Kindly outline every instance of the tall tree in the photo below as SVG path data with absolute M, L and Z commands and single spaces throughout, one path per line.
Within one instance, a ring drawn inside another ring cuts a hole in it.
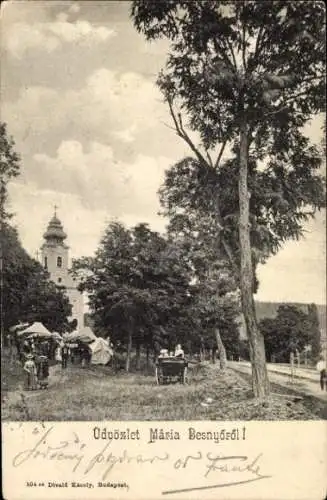
M 72 313 L 68 298 L 49 279 L 49 275 L 38 262 L 31 258 L 22 247 L 18 237 L 17 231 L 6 222 L 3 226 L 1 235 L 3 255 L 3 295 L 2 299 L 3 307 L 3 313 L 2 317 L 4 332 L 20 321 L 25 322 L 41 321 L 44 325 L 52 331 L 64 332 L 69 329 L 69 317 Z
M 185 318 L 187 307 L 191 299 L 189 288 L 190 279 L 189 266 L 178 246 L 148 228 L 146 224 L 140 224 L 130 230 L 125 228 L 121 223 L 116 222 L 109 225 L 100 243 L 94 258 L 81 259 L 74 262 L 74 272 L 81 277 L 81 289 L 88 292 L 90 306 L 94 316 L 96 327 L 112 331 L 112 340 L 121 342 L 127 349 L 126 372 L 130 367 L 131 348 L 135 345 L 137 352 L 142 344 L 154 349 L 155 343 L 171 345 L 175 340 L 174 335 Z
M 20 167 L 20 158 L 18 154 L 15 150 L 15 144 L 13 139 L 7 134 L 7 128 L 5 123 L 0 122 L 0 221 L 4 222 L 6 220 L 10 217 L 10 214 L 7 210 L 6 206 L 8 199 L 8 182 L 19 175 Z
M 264 318 L 259 322 L 259 327 L 265 338 L 266 347 L 269 361 L 273 359 L 280 362 L 289 362 L 291 352 L 298 350 L 300 353 L 310 341 L 310 326 L 309 315 L 296 306 L 284 304 L 278 307 L 276 318 Z
M 221 369 L 226 369 L 227 354 L 234 356 L 237 352 L 239 341 L 239 329 L 238 320 L 240 316 L 240 300 L 233 281 L 227 272 L 219 268 L 208 273 L 205 279 L 198 280 L 195 286 L 197 293 L 195 294 L 196 300 L 194 301 L 193 308 L 194 317 L 198 320 L 200 325 L 201 339 L 205 347 L 209 347 L 213 351 L 217 350 Z
M 4 319 L 4 289 L 3 266 L 3 244 L 5 223 L 11 216 L 10 212 L 7 210 L 8 194 L 8 182 L 19 175 L 20 167 L 20 158 L 14 148 L 15 146 L 13 139 L 8 136 L 6 124 L 0 121 L 0 314 L 1 344 L 2 346 L 5 326 Z
M 310 338 L 309 342 L 311 346 L 311 357 L 313 361 L 317 361 L 321 352 L 321 333 L 319 319 L 318 310 L 317 305 L 313 303 L 308 306 L 308 320 L 309 326 Z
M 218 170 L 227 146 L 235 153 L 238 163 L 238 233 L 240 253 L 239 271 L 242 306 L 249 340 L 254 396 L 262 397 L 270 393 L 265 360 L 264 339 L 257 325 L 253 295 L 254 279 L 250 232 L 251 223 L 249 179 L 251 175 L 249 164 L 250 158 L 266 163 L 266 170 L 275 165 L 277 185 L 273 195 L 279 196 L 279 187 L 290 164 L 295 169 L 299 159 L 305 156 L 310 160 L 310 169 L 315 168 L 320 161 L 318 150 L 310 146 L 300 129 L 314 114 L 324 110 L 325 40 L 325 10 L 320 2 L 244 1 L 235 2 L 206 0 L 201 2 L 134 0 L 131 13 L 136 27 L 150 40 L 166 37 L 171 42 L 166 71 L 161 73 L 158 83 L 167 101 L 177 135 L 186 142 L 205 171 Z M 215 195 L 216 232 L 224 228 L 219 198 Z M 188 126 L 199 134 L 202 147 L 196 146 L 185 126 L 183 114 L 188 117 Z M 321 190 L 318 178 L 317 189 Z

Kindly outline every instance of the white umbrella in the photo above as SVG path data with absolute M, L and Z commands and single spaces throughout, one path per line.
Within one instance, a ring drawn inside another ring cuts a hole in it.
M 11 332 L 16 332 L 20 330 L 26 329 L 29 325 L 29 323 L 17 323 L 19 324 L 13 326 L 8 330 Z
M 30 336 L 37 336 L 42 337 L 49 338 L 53 335 L 50 332 L 42 323 L 38 322 L 34 322 L 32 325 L 25 329 L 19 332 L 19 335 L 28 334 L 30 334 Z

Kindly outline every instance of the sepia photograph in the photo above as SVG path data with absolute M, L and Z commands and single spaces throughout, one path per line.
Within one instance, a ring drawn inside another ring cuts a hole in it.
M 152 422 L 147 441 L 179 441 L 185 431 L 190 439 L 220 440 L 221 435 L 210 428 L 200 437 L 195 421 L 323 421 L 327 419 L 326 254 L 326 114 L 325 5 L 318 1 L 220 1 L 216 0 L 52 1 L 4 1 L 1 7 L 1 310 L 2 422 L 99 422 L 89 430 L 94 439 L 116 439 L 109 422 L 126 422 L 116 438 L 138 440 L 138 427 L 128 427 L 128 421 Z M 245 432 L 241 424 L 230 430 L 239 441 Z M 183 432 L 172 424 L 184 421 Z

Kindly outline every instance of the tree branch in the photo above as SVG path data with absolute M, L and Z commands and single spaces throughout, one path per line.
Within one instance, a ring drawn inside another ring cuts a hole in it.
M 254 68 L 258 65 L 258 61 L 260 54 L 262 45 L 262 41 L 264 34 L 264 29 L 263 24 L 259 29 L 258 35 L 256 41 L 251 67 Z M 248 70 L 249 68 L 250 64 L 249 66 L 248 64 Z
M 230 132 L 233 128 L 235 123 L 233 122 L 231 122 L 227 128 L 225 135 L 225 139 L 223 141 L 217 158 L 215 163 L 214 167 L 217 171 L 218 168 L 223 154 L 228 141 L 228 136 Z
M 181 115 L 179 112 L 177 118 L 173 108 L 172 101 L 169 97 L 168 102 L 171 116 L 172 116 L 176 130 L 178 136 L 180 137 L 186 142 L 197 157 L 200 162 L 202 163 L 210 166 L 207 161 L 196 146 L 194 144 L 185 130 L 183 126 Z
M 232 57 L 233 63 L 235 70 L 236 73 L 237 71 L 237 65 L 235 56 L 232 45 L 230 43 L 228 39 L 229 38 L 226 38 L 226 42 L 227 46 L 229 49 Z
M 237 70 L 237 68 L 233 66 L 233 64 L 226 54 L 226 48 L 225 51 L 220 47 L 217 40 L 215 39 L 213 39 L 214 47 L 217 54 L 223 59 L 227 66 L 229 66 L 232 71 L 236 74 Z
M 242 60 L 245 74 L 247 72 L 246 57 L 245 58 L 246 46 L 246 42 L 245 38 L 246 32 L 245 28 L 245 24 L 243 21 L 242 26 Z
M 300 79 L 301 86 L 302 85 L 306 83 L 310 82 L 314 80 L 324 78 L 325 76 L 325 74 L 321 73 L 322 74 L 312 76 L 305 79 Z
M 308 94 L 307 90 L 303 91 L 302 91 L 295 95 L 288 97 L 278 108 L 271 111 L 265 113 L 265 117 L 270 116 L 272 116 L 281 112 L 285 110 L 287 110 L 289 105 L 295 102 L 298 97 L 307 96 Z M 260 108 L 260 111 L 262 111 L 262 108 Z
M 161 122 L 162 124 L 171 130 L 175 132 L 176 132 L 176 129 L 173 127 L 164 122 Z
M 307 90 L 299 92 L 299 93 L 289 97 L 290 98 L 286 98 L 286 100 L 282 103 L 282 107 L 277 110 L 280 111 L 281 109 L 286 107 L 286 105 L 288 105 L 294 102 L 295 102 L 298 97 L 306 96 L 308 95 L 308 91 Z
M 227 137 L 226 137 L 222 144 L 217 158 L 214 166 L 215 170 L 217 170 L 219 166 L 221 159 L 222 156 L 226 146 L 228 140 Z
M 213 168 L 213 164 L 211 156 L 207 150 L 206 152 L 206 156 L 207 154 L 208 161 L 211 167 Z

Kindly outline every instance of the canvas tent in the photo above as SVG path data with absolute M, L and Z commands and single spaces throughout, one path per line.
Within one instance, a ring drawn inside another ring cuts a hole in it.
M 106 365 L 109 361 L 113 355 L 113 351 L 106 341 L 102 338 L 98 337 L 95 341 L 90 344 L 90 348 L 92 353 L 91 362 L 91 364 L 95 364 L 95 365 L 99 364 Z
M 95 341 L 97 338 L 95 334 L 92 331 L 90 327 L 86 327 L 78 331 L 75 331 L 64 336 L 64 340 L 67 342 L 74 342 L 79 341 L 83 342 L 88 343 Z
M 57 332 L 52 332 L 52 337 L 56 342 L 61 343 L 63 340 L 62 336 Z
M 42 323 L 38 322 L 34 322 L 32 325 L 25 329 L 18 332 L 18 335 L 22 335 L 29 334 L 29 337 L 35 337 L 50 338 L 53 336 L 50 332 Z

